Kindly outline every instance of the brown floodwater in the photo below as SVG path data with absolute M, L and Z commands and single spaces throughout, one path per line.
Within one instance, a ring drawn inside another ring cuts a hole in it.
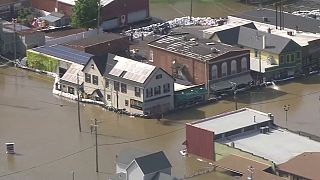
M 214 115 L 234 109 L 234 101 L 224 100 L 217 103 L 177 112 L 166 116 L 164 120 L 158 121 L 150 119 L 131 118 L 124 115 L 120 115 L 104 110 L 98 106 L 81 104 L 81 120 L 83 132 L 78 133 L 77 108 L 77 103 L 55 96 L 51 94 L 52 79 L 19 69 L 7 68 L 0 71 L 0 179 L 12 179 L 16 180 L 27 179 L 39 180 L 46 179 L 72 179 L 72 171 L 74 171 L 76 179 L 105 179 L 115 173 L 115 155 L 122 149 L 130 147 L 138 148 L 151 152 L 163 150 L 173 165 L 172 174 L 178 177 L 188 177 L 209 167 L 208 163 L 200 162 L 193 158 L 183 157 L 178 152 L 185 147 L 181 144 L 185 139 L 185 123 L 198 119 Z M 319 99 L 320 91 L 320 75 L 315 75 L 310 77 L 297 80 L 277 86 L 273 86 L 257 91 L 239 94 L 239 107 L 249 107 L 266 112 L 270 112 L 275 115 L 276 123 L 282 126 L 286 126 L 283 105 L 291 104 L 288 113 L 288 125 L 290 129 L 308 132 L 320 136 L 320 103 Z M 99 128 L 99 165 L 100 173 L 95 173 L 94 136 L 89 132 L 93 117 L 101 121 Z M 213 172 L 201 176 L 197 176 L 191 179 L 216 179 L 227 180 L 233 178 L 217 172 Z M 5 142 L 15 142 L 16 154 L 15 156 L 5 154 Z

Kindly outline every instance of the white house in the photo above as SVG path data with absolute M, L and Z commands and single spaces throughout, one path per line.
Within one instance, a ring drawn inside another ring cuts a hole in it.
M 123 151 L 117 157 L 116 162 L 117 170 L 117 174 L 109 180 L 170 180 L 177 180 L 177 178 L 171 176 L 171 169 L 172 167 L 169 161 L 163 151 L 158 152 L 150 154 L 146 154 L 143 152 L 132 149 L 128 149 Z
M 106 83 L 106 100 L 110 102 L 112 106 L 118 109 L 124 109 L 131 113 L 146 114 L 163 113 L 174 109 L 174 79 L 162 69 L 155 66 L 139 62 L 119 56 L 113 56 L 113 63 L 108 59 L 108 65 L 116 64 L 105 73 Z

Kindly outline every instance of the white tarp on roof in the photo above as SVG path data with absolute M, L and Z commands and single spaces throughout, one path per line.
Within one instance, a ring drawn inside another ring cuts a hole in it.
M 75 5 L 75 1 L 77 0 L 57 0 L 60 2 L 71 5 Z M 102 6 L 105 6 L 114 1 L 115 0 L 100 0 Z
M 83 74 L 82 70 L 84 66 L 82 65 L 77 64 L 73 63 L 72 63 L 70 67 L 66 72 L 61 79 L 61 80 L 76 84 L 77 84 L 77 74 L 79 74 L 79 84 L 82 84 L 84 80 L 83 79 Z
M 154 66 L 136 61 L 122 57 L 118 56 L 115 56 L 114 59 L 118 61 L 111 71 L 108 73 L 111 75 L 119 77 L 136 82 L 140 83 L 144 83 L 146 80 L 148 78 L 155 68 L 155 66 Z

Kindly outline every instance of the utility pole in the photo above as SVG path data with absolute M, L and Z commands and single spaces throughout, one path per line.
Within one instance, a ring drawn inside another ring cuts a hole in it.
M 237 95 L 236 97 L 237 92 L 238 91 L 234 90 L 234 98 L 233 96 L 235 104 L 235 109 L 238 110 Z
M 75 180 L 75 174 L 73 170 L 72 173 L 72 180 Z
M 97 21 L 97 34 L 99 34 L 100 28 L 100 12 L 101 0 L 98 0 L 98 8 Z
M 95 140 L 96 154 L 96 172 L 99 172 L 98 165 L 98 138 L 97 134 L 98 135 L 97 131 L 98 123 L 97 119 L 94 119 L 94 124 L 91 124 L 91 127 L 94 127 L 95 133 Z
M 13 45 L 14 51 L 14 63 L 16 63 L 17 56 L 16 58 L 17 55 L 16 50 L 17 52 L 16 47 L 16 25 L 17 19 L 16 18 L 12 18 L 13 23 L 13 27 L 14 33 L 13 32 L 14 42 L 13 40 L 14 44 L 14 47 Z
M 80 87 L 79 82 L 79 73 L 77 73 L 77 102 L 78 114 L 78 118 L 79 132 L 81 132 L 81 127 L 80 112 L 80 96 L 79 85 Z
M 193 4 L 193 0 L 190 0 L 190 21 L 192 21 L 192 16 Z
M 286 124 L 286 128 L 288 128 L 287 124 L 288 118 L 287 114 L 290 108 L 290 105 L 288 104 L 286 105 L 284 105 L 283 108 L 285 112 L 285 118 Z

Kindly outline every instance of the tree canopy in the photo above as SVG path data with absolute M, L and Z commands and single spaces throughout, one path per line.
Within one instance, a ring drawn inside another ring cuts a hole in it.
M 100 0 L 78 0 L 75 2 L 75 6 L 73 8 L 72 22 L 72 26 L 77 28 L 81 27 L 82 28 L 89 28 L 96 27 L 97 24 L 98 8 Z

